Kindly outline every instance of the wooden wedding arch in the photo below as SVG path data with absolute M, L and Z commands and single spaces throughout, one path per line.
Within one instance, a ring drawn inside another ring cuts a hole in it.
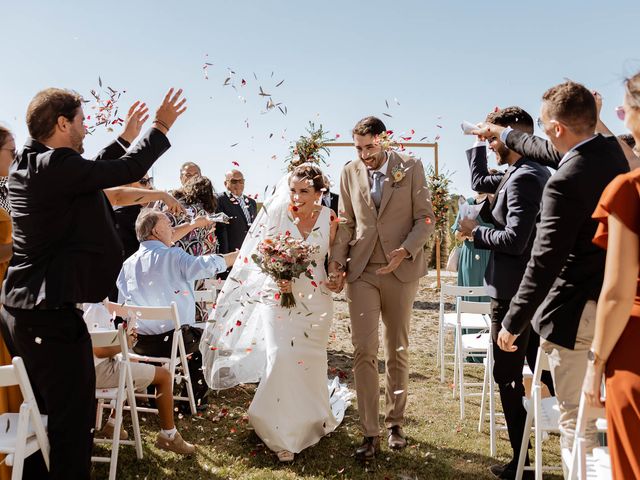
M 438 143 L 430 143 L 408 142 L 401 145 L 405 148 L 429 148 L 433 149 L 434 155 L 434 167 L 435 175 L 439 174 Z M 438 290 L 441 286 L 441 257 L 441 240 L 439 235 L 436 235 L 436 241 L 435 245 L 436 251 L 436 258 L 437 286 Z M 328 148 L 341 147 L 355 147 L 354 143 L 350 142 L 331 142 L 323 145 Z

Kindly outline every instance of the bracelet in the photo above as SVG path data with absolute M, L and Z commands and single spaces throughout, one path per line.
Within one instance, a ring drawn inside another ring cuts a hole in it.
M 154 119 L 153 123 L 156 123 L 160 125 L 166 129 L 167 131 L 169 130 L 169 126 L 167 124 L 160 120 L 156 119 Z

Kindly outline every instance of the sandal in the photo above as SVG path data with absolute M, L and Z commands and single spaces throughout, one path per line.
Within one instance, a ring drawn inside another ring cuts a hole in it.
M 292 462 L 294 459 L 294 453 L 291 452 L 286 450 L 282 450 L 277 452 L 276 453 L 278 458 L 280 462 Z

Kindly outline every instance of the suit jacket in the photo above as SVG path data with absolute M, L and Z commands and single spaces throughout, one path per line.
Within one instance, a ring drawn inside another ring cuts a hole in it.
M 540 138 L 515 131 L 508 133 L 506 146 L 538 162 L 558 169 L 547 183 L 543 195 L 541 217 L 531 257 L 518 291 L 503 322 L 503 326 L 512 333 L 521 333 L 532 318 L 534 329 L 544 338 L 563 347 L 573 349 L 582 312 L 587 300 L 597 300 L 603 281 L 606 252 L 592 243 L 598 224 L 591 216 L 604 189 L 617 175 L 629 171 L 628 163 L 615 137 L 606 137 L 599 135 L 568 153 L 560 166 L 562 155 L 554 149 L 551 143 Z
M 45 282 L 45 308 L 55 308 L 65 305 L 86 302 L 94 303 L 102 301 L 112 289 L 123 261 L 123 247 L 115 228 L 112 208 L 102 190 L 139 180 L 171 145 L 165 135 L 157 129 L 150 129 L 128 154 L 116 141 L 99 153 L 95 161 L 88 160 L 70 148 L 51 149 L 30 138 L 10 168 L 9 194 L 13 208 L 13 255 L 2 291 L 1 303 L 14 308 L 32 309 L 36 306 L 41 286 Z
M 227 192 L 217 194 L 217 212 L 223 212 L 231 218 L 229 224 L 217 223 L 215 229 L 216 236 L 219 243 L 219 252 L 224 254 L 232 252 L 240 248 L 250 227 L 248 223 L 241 207 L 236 200 L 231 198 Z M 255 200 L 243 195 L 252 221 L 254 220 L 257 214 L 257 205 Z
M 332 192 L 330 192 L 330 201 L 326 203 L 326 200 L 324 196 L 322 198 L 322 204 L 327 207 L 332 209 L 331 210 L 337 215 L 339 215 L 338 208 L 339 210 L 339 195 Z
M 347 282 L 353 282 L 358 278 L 368 264 L 378 239 L 386 255 L 403 246 L 411 256 L 403 261 L 393 273 L 402 283 L 416 280 L 427 273 L 427 265 L 423 250 L 425 243 L 436 226 L 423 166 L 420 161 L 394 152 L 389 152 L 387 175 L 384 180 L 380 207 L 377 211 L 370 194 L 369 175 L 366 167 L 359 159 L 346 164 L 341 173 L 340 188 L 339 210 L 344 222 L 339 225 L 330 254 L 330 261 L 336 261 L 347 268 Z M 398 165 L 405 174 L 403 179 L 394 183 L 390 172 Z
M 474 233 L 474 247 L 492 251 L 485 273 L 485 283 L 490 297 L 498 299 L 511 299 L 516 293 L 529 259 L 535 236 L 536 223 L 539 213 L 543 188 L 550 176 L 550 172 L 542 166 L 523 156 L 504 173 L 491 175 L 488 171 L 486 146 L 472 148 L 466 152 L 471 172 L 472 187 L 474 191 L 495 194 L 491 211 L 493 227 L 479 226 Z

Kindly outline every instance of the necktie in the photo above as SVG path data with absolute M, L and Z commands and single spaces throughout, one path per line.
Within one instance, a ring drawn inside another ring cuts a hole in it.
M 382 185 L 384 176 L 382 172 L 378 171 L 374 171 L 372 174 L 373 179 L 371 189 L 371 197 L 376 207 L 379 208 L 380 206 L 382 195 Z
M 247 225 L 251 225 L 251 217 L 247 207 L 244 199 L 243 196 L 239 196 L 239 197 L 234 195 L 234 197 L 238 203 L 238 204 L 241 208 L 245 217 L 247 224 Z

